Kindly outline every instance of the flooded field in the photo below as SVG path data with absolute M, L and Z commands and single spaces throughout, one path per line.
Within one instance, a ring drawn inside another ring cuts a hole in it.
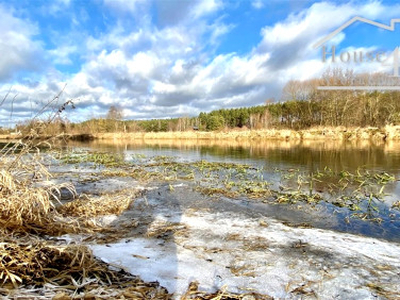
M 41 155 L 53 176 L 51 183 L 69 183 L 75 187 L 78 199 L 67 189 L 62 190 L 62 205 L 60 212 L 73 212 L 79 218 L 88 217 L 83 224 L 96 224 L 98 229 L 89 234 L 69 234 L 53 238 L 59 243 L 85 245 L 90 247 L 97 258 L 115 268 L 137 275 L 146 282 L 157 282 L 171 294 L 161 299 L 191 299 L 202 292 L 237 293 L 253 299 L 283 298 L 288 299 L 314 299 L 334 297 L 342 299 L 393 299 L 399 296 L 400 252 L 400 186 L 400 144 L 361 144 L 265 142 L 157 141 L 138 141 L 131 143 L 108 143 L 97 140 L 89 143 L 70 142 L 59 146 L 57 153 Z M 86 207 L 84 194 L 92 200 Z
M 257 198 L 263 201 L 247 201 L 248 205 L 258 206 L 257 211 L 261 213 L 268 211 L 268 216 L 297 224 L 305 223 L 314 227 L 350 232 L 400 242 L 399 202 L 400 198 L 400 143 L 373 144 L 369 142 L 349 143 L 331 142 L 289 142 L 279 141 L 257 142 L 217 141 L 141 140 L 128 143 L 108 142 L 99 140 L 88 143 L 69 142 L 67 148 L 118 154 L 123 154 L 125 161 L 144 166 L 150 171 L 161 172 L 171 179 L 187 178 L 189 184 L 197 182 L 196 188 L 212 194 L 225 194 L 233 191 L 234 196 L 243 200 Z M 267 210 L 265 205 L 259 207 L 261 202 L 274 205 Z M 246 187 L 253 189 L 243 193 L 237 191 Z M 208 173 L 199 174 L 199 169 L 207 169 Z M 275 195 L 268 194 L 271 190 L 275 191 Z M 202 161 L 207 163 L 193 165 Z M 257 191 L 262 195 L 255 195 Z

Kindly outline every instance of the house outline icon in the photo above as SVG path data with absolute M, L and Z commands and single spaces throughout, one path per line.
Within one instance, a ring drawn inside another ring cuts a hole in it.
M 399 18 L 393 19 L 391 19 L 390 24 L 390 26 L 385 24 L 370 20 L 362 17 L 356 16 L 351 19 L 338 28 L 332 32 L 315 44 L 313 46 L 314 50 L 320 47 L 326 42 L 335 36 L 354 23 L 358 21 L 366 23 L 386 30 L 393 31 L 395 30 L 395 23 L 400 23 L 400 19 Z

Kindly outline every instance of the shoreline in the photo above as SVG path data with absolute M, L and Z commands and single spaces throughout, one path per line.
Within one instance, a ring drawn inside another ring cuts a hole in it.
M 93 134 L 93 139 L 110 140 L 133 140 L 137 139 L 146 140 L 160 139 L 169 140 L 239 140 L 284 140 L 330 140 L 341 141 L 366 140 L 377 141 L 400 140 L 400 126 L 387 126 L 383 128 L 372 127 L 347 129 L 343 127 L 330 127 L 313 128 L 305 130 L 273 129 L 255 130 L 235 130 L 214 132 L 196 131 L 174 132 L 143 132 L 125 133 L 121 132 L 113 133 L 103 133 Z
M 242 130 L 237 129 L 225 131 L 180 131 L 158 132 L 132 132 L 128 133 L 124 132 L 96 133 L 64 134 L 59 137 L 78 141 L 97 140 L 179 140 L 217 140 L 255 141 L 266 140 L 295 141 L 324 141 L 328 140 L 335 141 L 372 141 L 376 142 L 395 141 L 400 141 L 400 126 L 394 126 L 388 125 L 383 128 L 373 127 L 356 128 L 334 127 L 318 127 L 302 130 L 280 129 Z M 21 138 L 21 135 L 11 134 L 0 135 L 0 140 L 15 140 Z M 43 135 L 42 138 L 47 138 L 52 137 Z

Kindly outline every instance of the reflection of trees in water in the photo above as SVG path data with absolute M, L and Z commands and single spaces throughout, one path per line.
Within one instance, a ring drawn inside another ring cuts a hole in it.
M 179 156 L 182 156 L 182 151 L 194 151 L 204 156 L 223 157 L 225 161 L 230 158 L 234 160 L 261 160 L 270 165 L 278 164 L 282 167 L 295 168 L 305 168 L 313 171 L 327 166 L 336 171 L 347 170 L 354 171 L 361 167 L 379 169 L 393 172 L 400 169 L 400 142 L 393 142 L 376 145 L 368 141 L 352 142 L 346 142 L 326 140 L 322 141 L 261 141 L 211 140 L 136 140 L 127 142 L 122 140 L 110 141 L 96 140 L 87 143 L 69 142 L 70 146 L 88 146 L 98 150 L 121 152 L 119 151 L 149 149 L 156 155 L 158 150 L 179 150 Z M 190 158 L 190 152 L 187 157 Z

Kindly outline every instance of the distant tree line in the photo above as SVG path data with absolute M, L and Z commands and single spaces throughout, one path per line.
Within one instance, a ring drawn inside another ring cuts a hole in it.
M 188 117 L 165 119 L 139 120 L 123 120 L 123 114 L 121 109 L 115 106 L 111 106 L 106 117 L 92 119 L 79 123 L 71 123 L 66 120 L 58 119 L 54 120 L 53 125 L 47 127 L 50 134 L 54 134 L 58 132 L 75 133 L 137 132 L 154 132 L 200 130 L 210 131 L 239 128 L 258 129 L 275 128 L 304 129 L 316 126 L 330 126 L 361 127 L 369 126 L 382 127 L 388 124 L 400 125 L 400 91 L 394 91 L 319 90 L 317 86 L 380 85 L 395 85 L 400 86 L 400 82 L 385 74 L 368 74 L 356 75 L 351 71 L 346 71 L 335 69 L 326 72 L 321 78 L 303 81 L 289 81 L 283 89 L 283 98 L 281 102 L 267 101 L 264 105 L 249 107 L 216 110 L 208 113 L 202 112 L 196 117 Z M 18 130 L 29 130 L 30 124 L 20 124 Z

